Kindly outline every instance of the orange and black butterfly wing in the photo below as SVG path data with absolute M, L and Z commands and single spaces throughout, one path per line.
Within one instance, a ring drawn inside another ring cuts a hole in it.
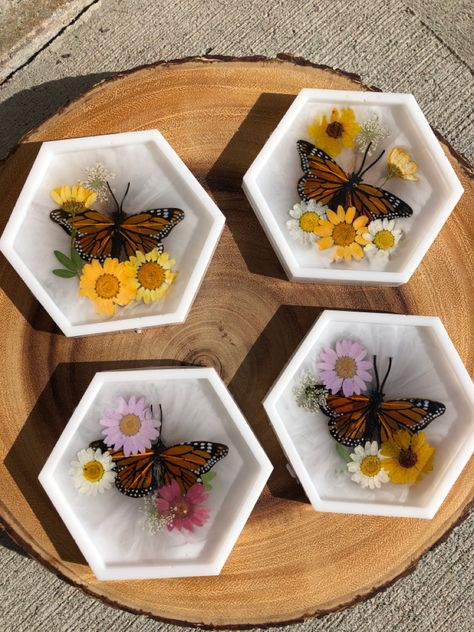
M 353 447 L 363 443 L 371 438 L 372 429 L 369 421 L 370 401 L 368 397 L 363 395 L 354 395 L 351 397 L 327 394 L 324 402 L 320 404 L 321 411 L 330 418 L 328 424 L 330 434 L 340 443 L 344 445 Z
M 304 174 L 298 183 L 298 193 L 301 199 L 307 202 L 313 199 L 322 204 L 337 208 L 338 203 L 346 207 L 346 197 L 349 184 L 349 178 L 343 169 L 327 154 L 307 141 L 299 140 L 296 145 Z
M 410 398 L 412 399 L 405 399 L 384 401 L 379 404 L 377 415 L 377 420 L 380 431 L 380 442 L 388 441 L 397 430 L 404 429 L 412 433 L 416 433 L 424 429 L 433 420 L 444 413 L 446 409 L 445 405 L 439 402 L 423 399 Z
M 192 442 L 179 444 L 166 448 L 157 455 L 158 482 L 158 486 L 169 485 L 173 479 L 176 480 L 183 494 L 193 485 L 200 480 L 200 476 L 210 470 L 214 465 L 228 454 L 228 447 L 223 444 L 204 441 L 194 441 Z
M 50 212 L 50 217 L 54 222 L 59 224 L 70 236 L 74 230 L 76 234 L 74 241 L 75 248 L 82 259 L 89 262 L 93 259 L 98 259 L 101 263 L 112 254 L 114 232 L 115 230 L 115 223 L 113 219 L 99 212 L 92 209 L 86 209 L 75 214 L 73 219 L 71 214 L 61 209 L 57 209 Z
M 358 215 L 366 215 L 370 220 L 381 219 L 394 219 L 402 217 L 410 217 L 413 212 L 410 206 L 402 200 L 393 194 L 383 189 L 371 185 L 364 182 L 361 182 L 352 186 L 348 194 L 347 206 L 354 206 Z
M 184 217 L 184 213 L 181 209 L 173 208 L 163 208 L 161 209 L 152 209 L 127 216 L 120 224 L 119 230 L 122 243 L 127 257 L 134 256 L 138 250 L 144 253 L 151 252 L 157 246 L 161 253 L 163 249 L 161 242 L 178 223 L 182 221 Z

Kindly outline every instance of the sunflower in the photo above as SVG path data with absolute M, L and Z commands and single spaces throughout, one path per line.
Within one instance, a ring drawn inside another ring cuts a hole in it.
M 399 147 L 393 147 L 387 155 L 387 165 L 389 173 L 389 177 L 395 177 L 410 181 L 417 181 L 420 179 L 415 175 L 418 170 L 417 164 L 411 158 L 410 154 L 401 148 Z
M 53 200 L 63 209 L 69 213 L 73 214 L 89 208 L 97 200 L 97 193 L 91 190 L 78 185 L 68 186 L 70 185 L 63 185 L 51 191 L 50 194 Z
M 368 218 L 364 216 L 355 217 L 356 212 L 354 207 L 349 207 L 345 212 L 342 206 L 338 206 L 337 212 L 328 209 L 326 213 L 327 220 L 320 219 L 318 227 L 314 228 L 314 233 L 321 238 L 317 242 L 318 247 L 323 251 L 334 246 L 333 259 L 337 261 L 344 260 L 349 263 L 353 257 L 360 261 L 364 256 L 364 252 L 361 246 L 365 246 L 368 242 L 363 236 L 366 231 L 366 226 L 368 222 Z
M 109 316 L 114 314 L 117 305 L 123 306 L 134 300 L 136 292 L 132 282 L 126 273 L 125 268 L 123 263 L 119 263 L 118 259 L 106 258 L 102 266 L 97 259 L 94 259 L 83 267 L 80 279 L 80 285 L 79 292 L 81 296 L 85 296 L 92 300 L 95 304 L 97 313 Z
M 422 474 L 432 470 L 432 460 L 436 449 L 425 442 L 425 433 L 421 432 L 412 435 L 407 430 L 398 430 L 389 441 L 383 443 L 381 447 L 381 454 L 386 458 L 383 462 L 383 466 L 390 476 L 392 483 L 397 484 L 412 484 L 422 479 Z
M 326 115 L 319 115 L 308 129 L 308 133 L 317 147 L 331 156 L 335 157 L 340 153 L 343 148 L 350 148 L 354 147 L 354 141 L 361 129 L 360 125 L 357 122 L 354 111 L 350 108 L 345 108 L 341 111 L 334 107 L 328 122 Z
M 153 301 L 163 298 L 176 276 L 176 272 L 171 270 L 175 263 L 175 260 L 169 258 L 167 251 L 162 253 L 156 248 L 147 254 L 137 251 L 136 256 L 131 256 L 129 260 L 124 264 L 126 273 L 132 285 L 136 291 L 137 300 L 141 299 L 147 304 Z

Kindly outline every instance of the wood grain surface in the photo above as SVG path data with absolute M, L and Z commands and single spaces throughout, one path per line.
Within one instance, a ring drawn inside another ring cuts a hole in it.
M 474 368 L 473 279 L 473 188 L 467 167 L 444 146 L 466 192 L 408 285 L 396 289 L 290 283 L 241 190 L 241 178 L 301 87 L 366 90 L 356 78 L 305 63 L 288 60 L 193 60 L 144 68 L 100 84 L 28 134 L 0 169 L 0 216 L 3 229 L 41 143 L 45 140 L 151 128 L 158 128 L 217 202 L 228 223 L 186 324 L 136 332 L 109 334 L 81 339 L 65 339 L 4 258 L 0 261 L 1 357 L 0 516 L 8 531 L 31 553 L 59 575 L 109 603 L 167 620 L 217 626 L 239 626 L 285 622 L 344 607 L 382 588 L 404 573 L 460 520 L 474 499 L 474 458 L 465 469 L 432 521 L 316 513 L 285 469 L 285 458 L 260 403 L 285 363 L 324 308 L 354 309 L 440 316 L 470 373 Z M 276 468 L 269 483 L 219 577 L 117 582 L 97 582 L 36 479 L 39 472 L 95 371 L 123 368 L 188 364 L 214 366 L 223 378 Z

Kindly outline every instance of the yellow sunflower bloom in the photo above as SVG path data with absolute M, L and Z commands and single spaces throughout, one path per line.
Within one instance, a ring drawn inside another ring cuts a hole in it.
M 411 158 L 410 154 L 401 148 L 399 147 L 393 147 L 387 155 L 387 164 L 389 173 L 389 177 L 395 177 L 410 181 L 417 181 L 420 179 L 415 175 L 418 170 L 417 164 Z
M 398 430 L 389 441 L 383 443 L 381 449 L 382 456 L 387 457 L 383 461 L 383 466 L 391 478 L 392 483 L 397 484 L 412 484 L 422 479 L 422 474 L 432 470 L 432 460 L 436 449 L 425 442 L 425 433 L 421 432 L 412 435 L 407 430 Z
M 114 315 L 117 305 L 122 306 L 126 305 L 132 301 L 135 297 L 136 292 L 134 286 L 126 272 L 124 265 L 114 258 L 107 258 L 102 266 L 96 258 L 89 263 L 84 265 L 80 279 L 80 283 L 79 292 L 81 296 L 89 297 L 95 304 L 97 313 L 109 316 Z
M 146 304 L 163 298 L 176 276 L 176 272 L 171 269 L 175 264 L 175 260 L 169 258 L 169 254 L 166 251 L 161 254 L 157 248 L 146 254 L 137 251 L 136 256 L 131 256 L 129 260 L 124 263 L 126 273 L 132 284 L 136 292 L 136 296 L 138 300 L 143 300 Z
M 333 108 L 329 122 L 326 115 L 319 115 L 308 129 L 309 136 L 314 140 L 314 144 L 332 157 L 336 157 L 344 148 L 350 148 L 354 147 L 354 142 L 361 129 L 356 119 L 354 111 L 350 108 L 345 108 L 340 111 L 336 108 Z
M 342 206 L 338 206 L 337 211 L 327 210 L 327 220 L 321 219 L 318 226 L 314 228 L 314 232 L 320 239 L 316 242 L 321 251 L 334 247 L 333 259 L 337 261 L 344 260 L 349 263 L 353 258 L 360 261 L 364 256 L 364 251 L 362 247 L 369 243 L 363 236 L 366 231 L 366 226 L 368 222 L 368 218 L 364 216 L 355 217 L 356 212 L 354 207 L 349 207 L 345 212 Z
M 73 185 L 72 187 L 68 185 L 63 185 L 51 191 L 50 194 L 55 203 L 63 209 L 71 214 L 90 208 L 97 198 L 96 192 L 85 188 L 79 185 Z

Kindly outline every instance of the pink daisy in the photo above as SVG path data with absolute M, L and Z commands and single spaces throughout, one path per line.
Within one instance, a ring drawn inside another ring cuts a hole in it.
M 367 371 L 372 368 L 372 363 L 364 359 L 367 354 L 367 350 L 359 343 L 348 340 L 337 341 L 334 349 L 327 347 L 321 352 L 318 364 L 320 378 L 324 385 L 333 395 L 338 393 L 342 387 L 343 394 L 347 397 L 360 393 L 367 388 L 367 384 L 372 380 L 372 375 Z
M 172 515 L 172 522 L 165 527 L 170 531 L 174 529 L 182 530 L 183 529 L 193 532 L 195 526 L 201 527 L 205 524 L 209 517 L 209 508 L 200 505 L 207 500 L 208 496 L 205 492 L 203 485 L 196 483 L 188 490 L 186 494 L 182 493 L 176 480 L 173 480 L 170 485 L 161 487 L 158 491 L 158 497 L 156 501 L 157 511 L 165 518 Z
M 100 424 L 105 427 L 102 432 L 106 444 L 116 450 L 122 448 L 125 456 L 146 451 L 159 436 L 160 421 L 153 419 L 151 409 L 143 397 L 139 399 L 133 396 L 127 401 L 123 397 L 119 398 L 115 409 L 109 409 L 105 411 L 104 417 L 100 420 Z

